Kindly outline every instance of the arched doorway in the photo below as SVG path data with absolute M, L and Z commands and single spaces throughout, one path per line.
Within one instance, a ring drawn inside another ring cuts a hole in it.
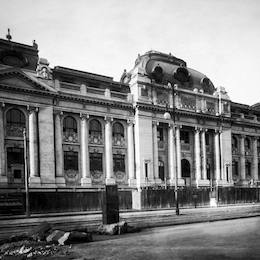
M 191 182 L 191 177 L 190 179 L 191 175 L 190 177 L 191 174 L 190 169 L 190 162 L 186 159 L 182 159 L 181 162 L 181 171 L 182 177 L 185 181 L 185 185 L 188 186 L 190 186 Z

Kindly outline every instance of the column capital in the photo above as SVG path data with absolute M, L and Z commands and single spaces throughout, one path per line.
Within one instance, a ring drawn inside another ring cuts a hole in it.
M 0 102 L 0 107 L 3 109 L 5 107 L 5 103 L 4 102 Z
M 152 121 L 152 126 L 158 126 L 159 124 L 159 122 L 157 121 Z
M 168 123 L 168 128 L 173 129 L 174 128 L 174 124 L 172 123 Z
M 105 116 L 104 119 L 106 123 L 110 123 L 113 122 L 113 118 L 108 116 Z
M 241 134 L 239 135 L 240 139 L 245 139 L 246 137 L 246 135 L 245 134 Z
M 135 120 L 129 119 L 127 119 L 127 124 L 130 125 L 134 125 L 135 124 Z
M 198 127 L 196 125 L 195 130 L 195 132 L 201 132 L 203 129 L 204 128 Z
M 80 117 L 82 121 L 83 120 L 89 119 L 89 115 L 88 114 L 80 113 Z
M 59 110 L 54 110 L 53 113 L 55 115 L 59 115 L 57 116 L 63 115 L 63 111 Z
M 259 137 L 258 136 L 254 136 L 252 137 L 253 141 L 258 141 L 259 139 Z
M 39 111 L 39 108 L 37 107 L 32 106 L 28 105 L 27 104 L 27 109 L 29 112 L 30 113 L 34 113 L 35 111 L 35 113 Z

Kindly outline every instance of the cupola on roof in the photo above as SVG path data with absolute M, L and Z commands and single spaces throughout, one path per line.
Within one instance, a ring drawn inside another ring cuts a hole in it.
M 211 95 L 215 92 L 215 88 L 213 84 L 209 78 L 205 75 L 193 69 L 187 67 L 186 62 L 169 54 L 165 54 L 160 52 L 154 51 L 149 51 L 142 55 L 138 55 L 137 59 L 136 59 L 134 68 L 138 67 L 144 69 L 146 74 L 151 80 L 153 82 L 160 84 L 166 84 L 171 83 L 172 85 L 177 84 L 179 88 L 183 88 L 189 90 L 194 91 L 195 89 Z M 120 80 L 124 80 L 124 74 L 129 78 L 134 70 L 133 68 L 132 72 L 127 73 L 125 72 Z

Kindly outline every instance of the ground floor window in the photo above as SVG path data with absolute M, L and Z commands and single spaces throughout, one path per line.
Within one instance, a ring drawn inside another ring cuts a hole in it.
M 232 164 L 232 174 L 234 175 L 238 175 L 238 162 L 237 161 L 233 161 Z
M 159 177 L 163 182 L 165 179 L 165 171 L 164 162 L 160 160 L 159 161 L 158 165 L 159 169 Z
M 114 172 L 121 171 L 121 172 L 125 172 L 125 155 L 118 154 L 114 154 L 113 157 L 113 168 Z
M 246 162 L 245 167 L 246 172 L 246 176 L 247 178 L 251 177 L 251 162 Z
M 78 171 L 78 152 L 70 151 L 64 151 L 64 168 L 65 172 L 67 170 L 73 170 Z
M 90 171 L 101 171 L 102 173 L 103 169 L 102 154 L 100 153 L 90 153 Z
M 22 170 L 21 170 L 18 168 L 16 166 L 14 170 L 14 166 L 20 165 L 24 165 L 24 150 L 21 148 L 17 148 L 11 147 L 13 148 L 7 148 L 7 166 L 9 170 L 11 170 L 13 169 L 13 175 L 12 177 L 16 179 L 21 179 L 22 177 Z

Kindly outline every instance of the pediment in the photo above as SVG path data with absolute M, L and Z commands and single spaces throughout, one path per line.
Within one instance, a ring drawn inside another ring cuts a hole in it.
M 34 91 L 41 91 L 53 93 L 54 93 L 58 92 L 53 88 L 44 82 L 40 81 L 38 78 L 33 76 L 26 72 L 25 72 L 20 69 L 7 69 L 5 70 L 0 70 L 0 85 L 11 88 L 20 88 L 21 90 Z

